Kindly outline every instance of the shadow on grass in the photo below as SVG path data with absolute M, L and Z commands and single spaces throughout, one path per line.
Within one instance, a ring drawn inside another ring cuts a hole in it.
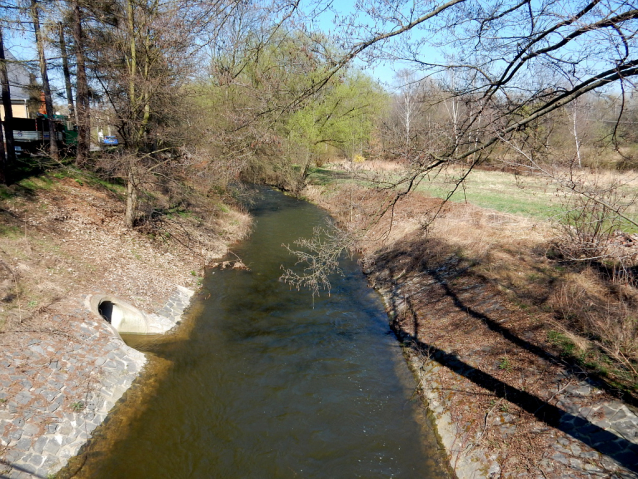
M 312 183 L 320 185 L 325 185 L 330 183 L 334 181 L 345 180 L 352 180 L 353 176 L 350 172 L 339 170 L 334 170 L 318 167 L 312 169 L 308 177 Z

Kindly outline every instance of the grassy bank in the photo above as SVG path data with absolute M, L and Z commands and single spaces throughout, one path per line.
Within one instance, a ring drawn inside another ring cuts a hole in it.
M 471 173 L 449 199 L 458 203 L 467 203 L 505 213 L 520 215 L 539 220 L 558 220 L 565 211 L 566 193 L 554 180 L 538 175 L 516 175 L 512 173 L 495 170 L 477 169 Z M 311 184 L 329 188 L 341 184 L 355 184 L 361 186 L 374 186 L 375 181 L 390 183 L 400 178 L 400 167 L 395 164 L 380 162 L 369 162 L 360 164 L 341 163 L 313 169 L 309 178 Z M 593 185 L 609 185 L 613 183 L 623 184 L 618 189 L 629 201 L 638 194 L 638 175 L 632 172 L 621 173 L 610 171 L 594 172 L 584 169 L 576 172 L 577 177 Z M 415 190 L 436 198 L 447 198 L 465 171 L 457 167 L 450 167 L 438 174 L 425 178 Z M 638 219 L 638 205 L 633 205 L 628 212 L 632 218 Z M 628 224 L 623 228 L 631 233 L 637 230 L 635 226 Z M 566 178 L 571 174 L 567 171 L 557 171 L 560 176 Z
M 160 189 L 149 192 L 158 208 L 154 215 L 133 229 L 124 226 L 125 189 L 121 182 L 105 180 L 90 172 L 70 167 L 61 167 L 54 170 L 25 177 L 10 187 L 0 186 L 0 267 L 3 273 L 0 288 L 0 332 L 37 330 L 39 321 L 47 315 L 47 310 L 62 298 L 98 291 L 118 295 L 144 310 L 152 311 L 163 303 L 177 285 L 196 288 L 201 279 L 203 265 L 226 252 L 227 244 L 240 238 L 248 232 L 249 217 L 231 205 L 224 204 L 220 198 L 208 198 L 191 191 L 188 201 L 172 207 L 160 207 L 171 204 Z

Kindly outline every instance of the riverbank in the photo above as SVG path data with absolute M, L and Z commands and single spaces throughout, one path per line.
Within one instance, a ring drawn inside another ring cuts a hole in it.
M 392 226 L 385 217 L 362 236 L 361 231 L 388 195 L 349 184 L 322 188 L 311 186 L 305 193 L 309 199 L 330 211 L 342 227 L 359 236 L 358 244 L 369 283 L 383 295 L 395 332 L 403 344 L 450 461 L 458 477 L 636 477 L 638 458 L 638 421 L 633 394 L 619 390 L 611 375 L 604 376 L 581 367 L 566 354 L 565 346 L 581 339 L 567 331 L 557 320 L 550 302 L 561 289 L 562 267 L 547 258 L 549 227 L 541 222 L 463 204 L 445 204 L 437 220 L 424 231 L 431 214 L 441 206 L 441 200 L 415 194 L 395 204 Z M 553 282 L 542 281 L 553 275 Z
M 163 307 L 180 286 L 197 290 L 202 279 L 204 264 L 227 253 L 226 245 L 244 236 L 248 230 L 249 216 L 224 205 L 210 205 L 207 211 L 190 210 L 185 214 L 167 215 L 150 228 L 126 229 L 123 223 L 124 205 L 117 191 L 95 182 L 59 175 L 33 178 L 2 192 L 0 240 L 0 265 L 3 275 L 0 284 L 0 342 L 2 346 L 0 384 L 0 472 L 3 477 L 46 477 L 56 472 L 83 444 L 133 382 L 145 364 L 144 355 L 125 345 L 108 323 L 89 311 L 84 301 L 88 294 L 111 294 L 145 311 L 168 315 L 180 314 L 185 301 L 169 303 L 173 312 Z

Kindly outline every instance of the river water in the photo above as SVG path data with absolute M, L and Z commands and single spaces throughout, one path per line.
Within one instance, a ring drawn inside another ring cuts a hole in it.
M 178 333 L 164 338 L 128 337 L 129 344 L 148 353 L 163 371 L 146 381 L 154 387 L 128 395 L 128 412 L 115 412 L 115 419 L 103 429 L 102 449 L 88 449 L 88 460 L 77 477 L 112 478 L 435 478 L 448 477 L 422 405 L 414 394 L 415 384 L 389 327 L 380 297 L 366 286 L 365 279 L 354 261 L 343 260 L 344 278 L 334 278 L 331 296 L 323 294 L 313 302 L 310 293 L 293 290 L 278 280 L 282 264 L 290 265 L 294 260 L 281 245 L 312 234 L 313 227 L 324 223 L 327 215 L 315 206 L 265 189 L 251 212 L 256 217 L 252 236 L 232 250 L 250 267 L 250 271 L 210 270 L 204 281 L 204 289 Z

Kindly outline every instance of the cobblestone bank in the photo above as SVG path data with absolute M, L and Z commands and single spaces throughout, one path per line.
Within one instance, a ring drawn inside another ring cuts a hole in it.
M 89 439 L 93 430 L 106 419 L 108 413 L 137 377 L 146 362 L 143 354 L 127 346 L 107 322 L 90 313 L 79 300 L 68 300 L 59 309 L 65 311 L 51 317 L 59 327 L 45 337 L 27 340 L 22 348 L 5 349 L 0 357 L 0 477 L 14 479 L 45 477 L 56 473 Z M 171 297 L 164 307 L 152 316 L 164 325 L 177 325 L 193 293 L 181 287 Z

